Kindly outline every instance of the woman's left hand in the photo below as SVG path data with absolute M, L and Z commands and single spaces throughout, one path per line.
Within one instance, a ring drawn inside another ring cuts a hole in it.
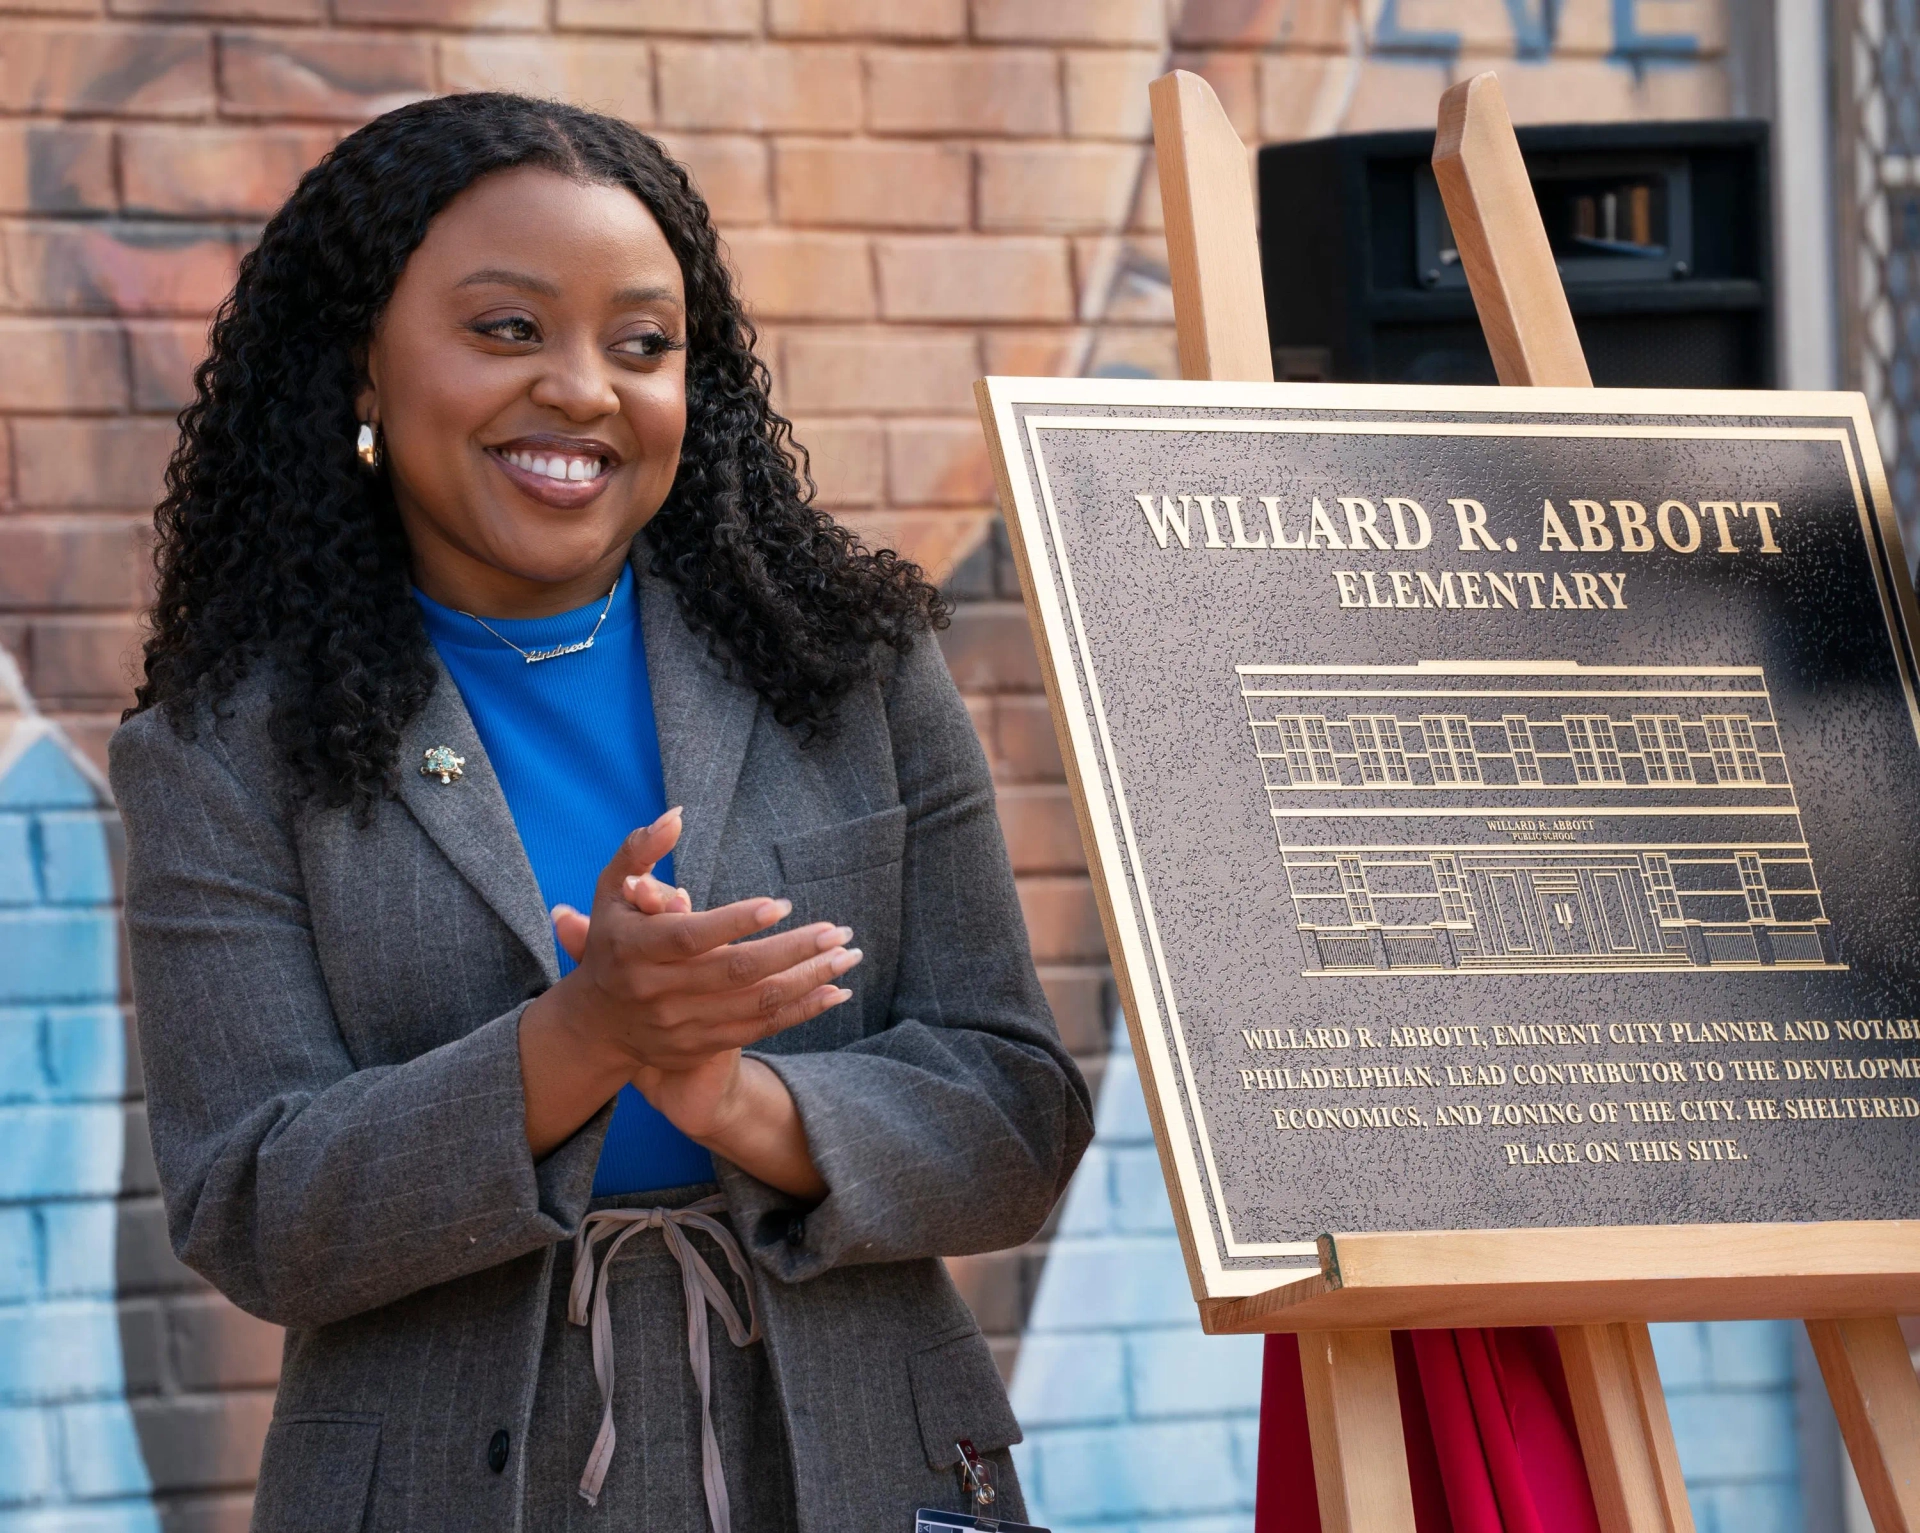
M 761 1180 L 793 1195 L 818 1200 L 829 1190 L 813 1162 L 795 1104 L 784 1083 L 770 1067 L 735 1048 L 716 1052 L 689 1069 L 671 1071 L 642 1065 L 630 1079 L 640 1094 L 681 1132 Z M 643 915 L 692 911 L 691 901 L 685 892 L 646 875 L 626 879 L 621 894 Z M 585 952 L 590 918 L 568 906 L 554 910 L 555 935 L 566 952 L 578 962 Z

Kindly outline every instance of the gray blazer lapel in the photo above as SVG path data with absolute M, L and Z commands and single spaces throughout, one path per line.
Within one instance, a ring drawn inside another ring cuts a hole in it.
M 559 978 L 552 931 L 540 890 L 501 789 L 456 684 L 432 646 L 428 648 L 438 679 L 426 704 L 404 731 L 400 748 L 400 797 L 425 832 L 536 958 L 551 983 Z M 461 776 L 448 784 L 420 772 L 426 750 L 443 745 L 465 760 Z
M 747 750 L 758 706 L 757 694 L 744 685 L 727 679 L 705 643 L 684 624 L 673 587 L 646 571 L 643 540 L 636 540 L 635 570 L 639 585 L 644 639 L 668 804 L 684 806 L 684 831 L 674 855 L 675 881 L 688 892 L 696 909 L 704 907 L 713 882 L 719 844 Z

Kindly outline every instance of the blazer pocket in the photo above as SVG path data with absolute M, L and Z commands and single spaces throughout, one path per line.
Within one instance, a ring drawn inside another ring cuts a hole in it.
M 364 1523 L 381 1431 L 381 1416 L 371 1414 L 319 1412 L 274 1419 L 266 1435 L 251 1525 L 252 1533 L 359 1533 Z
M 792 885 L 849 875 L 898 863 L 904 855 L 907 810 L 902 804 L 861 818 L 812 830 L 776 843 L 775 849 L 785 881 Z
M 958 1440 L 967 1439 L 982 1453 L 1000 1451 L 1023 1439 L 987 1342 L 977 1328 L 909 1355 L 908 1367 L 917 1420 L 928 1466 L 936 1471 L 950 1468 L 959 1461 Z

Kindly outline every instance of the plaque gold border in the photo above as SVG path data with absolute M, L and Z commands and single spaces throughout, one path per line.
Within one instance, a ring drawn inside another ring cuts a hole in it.
M 1051 711 L 1065 747 L 1068 781 L 1136 1058 L 1142 1060 L 1146 1098 L 1193 1293 L 1211 1329 L 1294 1329 L 1327 1326 L 1329 1306 L 1280 1301 L 1280 1295 L 1336 1280 L 1335 1242 L 1407 1241 L 1439 1260 L 1444 1243 L 1511 1235 L 1523 1243 L 1628 1233 L 1627 1227 L 1499 1232 L 1367 1232 L 1299 1242 L 1240 1242 L 1233 1237 L 1157 931 L 1137 851 L 1040 443 L 1043 430 L 1156 430 L 1332 434 L 1828 440 L 1840 443 L 1916 740 L 1920 737 L 1913 635 L 1920 635 L 1920 615 L 1867 403 L 1858 392 L 1637 390 L 1018 378 L 994 376 L 975 385 Z M 1677 1224 L 1636 1230 L 1639 1240 L 1617 1242 L 1629 1263 L 1603 1263 L 1599 1276 L 1629 1280 L 1662 1252 L 1691 1251 L 1708 1233 L 1776 1228 Z M 1920 1221 L 1850 1221 L 1821 1228 L 1880 1249 L 1879 1232 L 1894 1238 L 1907 1271 L 1920 1266 Z M 1219 410 L 1388 412 L 1410 418 L 1385 420 L 1181 418 L 1153 412 L 1192 408 Z M 1793 1285 L 1754 1281 L 1734 1313 L 1805 1314 L 1779 1296 Z M 1140 414 L 1047 417 L 1020 432 L 1015 410 L 1024 405 L 1121 410 Z M 1855 1285 L 1855 1313 L 1886 1312 L 1891 1277 Z M 1334 1313 L 1371 1313 L 1353 1299 L 1332 1295 Z M 1833 425 L 1755 425 L 1754 418 L 1833 421 Z M 1549 1297 L 1537 1318 L 1550 1324 L 1558 1313 Z

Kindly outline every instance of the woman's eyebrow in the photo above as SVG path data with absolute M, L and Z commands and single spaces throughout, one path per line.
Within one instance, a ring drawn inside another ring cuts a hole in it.
M 508 286 L 549 298 L 558 298 L 561 292 L 557 285 L 541 277 L 504 268 L 484 268 L 471 273 L 455 284 L 457 288 L 486 285 Z M 664 284 L 623 288 L 611 296 L 615 306 L 627 306 L 664 300 L 678 307 L 681 301 L 678 294 Z
M 559 289 L 555 284 L 536 276 L 503 268 L 484 268 L 471 273 L 456 283 L 456 287 L 487 285 L 502 285 L 517 288 L 548 297 L 559 297 Z

